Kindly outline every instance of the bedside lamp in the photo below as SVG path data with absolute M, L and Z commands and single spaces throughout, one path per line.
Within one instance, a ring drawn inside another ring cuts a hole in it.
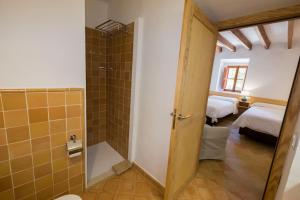
M 246 102 L 248 100 L 250 93 L 249 91 L 242 91 L 241 94 L 243 95 L 242 100 L 242 101 Z

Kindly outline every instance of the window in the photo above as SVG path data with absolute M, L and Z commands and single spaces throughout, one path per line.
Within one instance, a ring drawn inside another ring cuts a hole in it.
M 223 90 L 226 91 L 237 92 L 241 92 L 243 89 L 247 71 L 247 66 L 228 66 L 224 68 L 223 86 Z

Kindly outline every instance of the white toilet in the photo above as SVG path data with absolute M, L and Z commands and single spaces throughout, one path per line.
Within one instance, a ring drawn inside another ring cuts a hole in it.
M 79 196 L 72 194 L 67 194 L 69 195 L 65 195 L 60 197 L 54 200 L 82 200 Z

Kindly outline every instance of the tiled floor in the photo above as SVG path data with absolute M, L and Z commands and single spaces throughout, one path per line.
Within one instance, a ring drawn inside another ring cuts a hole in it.
M 132 168 L 123 174 L 119 176 L 115 176 L 99 183 L 93 186 L 86 191 L 82 196 L 83 200 L 162 200 L 162 195 L 157 187 L 146 177 L 141 174 L 136 168 Z
M 225 162 L 209 160 L 201 161 L 197 175 L 179 196 L 178 200 L 259 200 L 262 196 L 272 158 L 274 148 L 251 140 L 238 134 L 236 130 L 232 130 L 231 134 L 229 138 L 226 150 L 227 154 Z M 137 170 L 134 168 L 119 176 L 115 176 L 94 186 L 81 196 L 86 200 L 163 200 L 162 196 L 157 188 L 152 184 L 150 180 L 145 177 Z M 218 125 L 226 126 L 232 122 L 225 121 Z
M 229 138 L 227 145 L 225 162 L 210 160 L 200 161 L 200 166 L 197 175 L 181 194 L 178 199 L 181 200 L 229 200 L 260 200 L 263 194 L 264 189 L 272 159 L 274 148 L 249 139 L 245 136 L 241 136 L 233 129 Z M 222 122 L 221 126 L 227 126 L 229 123 Z

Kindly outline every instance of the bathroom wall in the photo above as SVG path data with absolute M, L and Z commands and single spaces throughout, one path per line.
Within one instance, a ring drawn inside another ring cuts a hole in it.
M 85 0 L 85 26 L 87 27 L 94 28 L 107 20 L 108 4 L 107 0 Z
M 106 67 L 106 45 L 107 39 L 106 35 L 100 32 L 90 28 L 86 28 L 86 83 L 87 91 L 86 89 L 87 109 L 87 144 L 88 146 L 96 144 L 105 141 L 106 137 L 106 106 L 107 102 L 106 95 L 106 71 L 99 68 L 102 67 Z
M 19 90 L 0 90 L 0 199 L 6 200 L 21 199 L 38 199 L 36 200 L 52 199 L 67 193 L 73 193 L 77 194 L 83 191 L 84 185 L 84 158 L 82 155 L 74 158 L 69 158 L 65 146 L 70 134 L 76 134 L 78 138 L 83 138 L 84 132 L 83 89 L 32 89 L 24 90 Z
M 1 34 L 0 41 L 0 88 L 73 88 L 85 88 L 85 43 L 84 39 L 85 17 L 85 0 L 42 0 L 28 0 L 24 1 L 12 0 L 0 0 L 0 22 L 1 26 L 0 30 Z
M 169 114 L 173 108 L 176 80 L 182 23 L 184 7 L 184 0 L 125 0 L 109 0 L 108 13 L 108 17 L 125 23 L 129 23 L 140 17 L 143 22 L 139 42 L 140 50 L 136 59 L 140 63 L 136 66 L 137 72 L 135 94 L 138 94 L 135 104 L 136 106 L 134 111 L 137 120 L 135 124 L 134 138 L 135 144 L 133 160 L 151 176 L 163 185 L 165 185 L 165 181 L 168 161 L 169 147 L 172 119 Z
M 134 22 L 125 27 L 126 32 L 123 30 L 115 31 L 111 34 L 104 34 L 94 29 L 86 28 L 86 48 L 87 100 L 87 142 L 89 146 L 106 141 L 118 152 L 125 158 L 128 158 L 129 136 L 130 109 L 131 93 L 132 64 L 133 48 L 133 42 Z M 105 70 L 100 68 L 105 68 Z
M 134 22 L 126 26 L 126 32 L 122 31 L 116 31 L 111 35 L 107 37 L 107 66 L 109 70 L 107 72 L 107 133 L 106 137 L 109 144 L 125 158 L 128 159 L 129 133 L 130 112 L 131 92 L 132 64 L 133 50 L 133 42 Z

